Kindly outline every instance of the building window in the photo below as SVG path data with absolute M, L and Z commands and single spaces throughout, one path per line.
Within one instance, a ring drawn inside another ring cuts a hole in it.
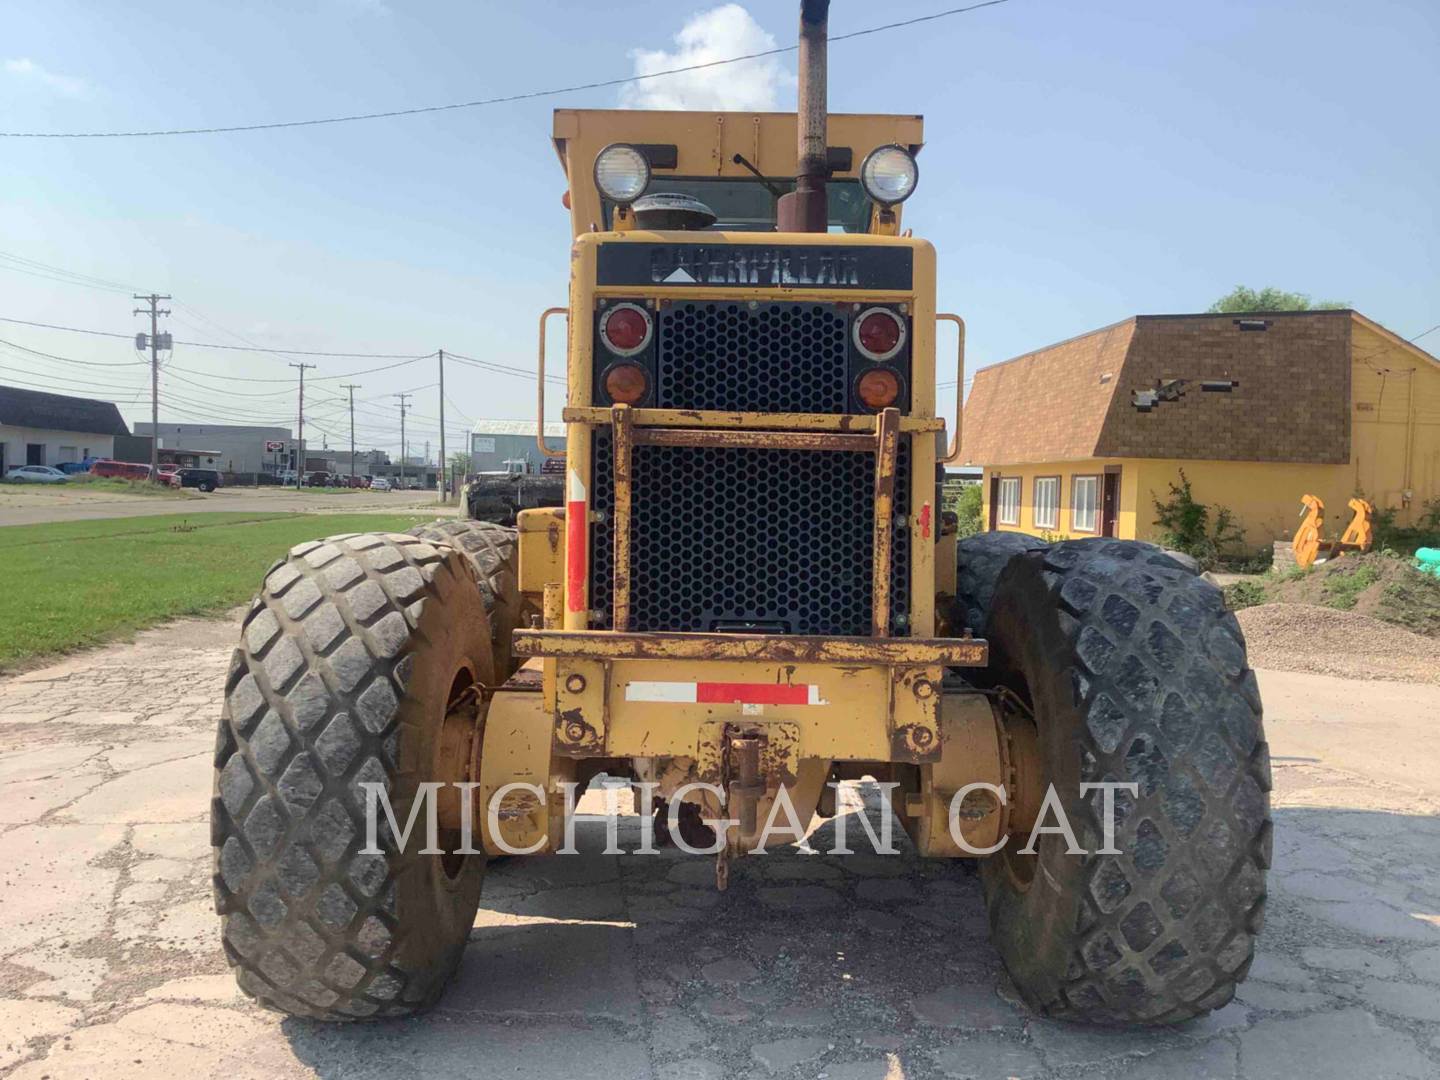
M 1060 477 L 1036 477 L 1034 484 L 1034 524 L 1036 528 L 1051 529 L 1058 527 L 1058 520 L 1060 497 Z
M 1020 477 L 1009 477 L 999 479 L 998 515 L 997 519 L 1000 524 L 1013 525 L 1020 525 L 1020 504 L 1021 482 Z
M 1072 477 L 1072 500 L 1071 507 L 1073 532 L 1098 533 L 1099 511 L 1098 503 L 1100 483 L 1100 476 L 1089 475 Z

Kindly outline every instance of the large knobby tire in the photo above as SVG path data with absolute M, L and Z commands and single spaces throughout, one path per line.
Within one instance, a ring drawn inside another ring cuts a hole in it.
M 423 812 L 401 852 L 381 810 L 377 835 L 382 854 L 361 854 L 366 842 L 366 781 L 384 784 L 401 829 L 408 820 L 419 782 L 456 781 L 454 753 L 441 754 L 441 730 L 446 712 L 477 682 L 492 685 L 496 677 L 485 600 L 469 561 L 456 550 L 400 534 L 360 534 L 301 544 L 271 568 L 247 616 L 229 673 L 217 744 L 211 839 L 216 852 L 214 886 L 225 951 L 242 989 L 266 1005 L 298 1016 L 328 1020 L 407 1015 L 433 1004 L 459 961 L 477 910 L 484 856 L 426 855 Z M 440 846 L 450 852 L 460 845 L 442 832 Z
M 1000 574 L 1012 558 L 1023 553 L 1042 549 L 1047 546 L 1045 541 L 1025 533 L 992 531 L 979 533 L 961 540 L 957 545 L 956 612 L 952 622 L 957 628 L 969 628 L 976 637 L 984 637 L 995 586 Z
M 1032 1007 L 1052 1017 L 1108 1024 L 1173 1023 L 1225 1005 L 1249 969 L 1263 920 L 1271 842 L 1269 761 L 1255 676 L 1247 666 L 1244 639 L 1219 590 L 1147 543 L 1095 539 L 1065 542 L 1011 559 L 997 581 L 988 620 L 992 676 L 1025 699 L 1033 713 L 1046 783 L 1053 785 L 1085 855 L 1068 855 L 1061 835 L 1041 836 L 1034 856 L 1021 855 L 1022 836 L 981 865 L 993 938 L 1018 990 Z M 1116 854 L 1102 854 L 1103 794 L 1078 790 L 1086 781 L 1136 782 L 1138 796 L 1116 792 Z
M 519 590 L 517 574 L 517 550 L 518 534 L 515 528 L 484 521 L 465 519 L 438 519 L 433 522 L 415 526 L 407 532 L 435 544 L 446 544 L 457 548 L 469 558 L 476 572 L 490 617 L 498 671 L 503 679 L 512 672 L 511 635 L 515 629 L 525 626 L 528 613 Z

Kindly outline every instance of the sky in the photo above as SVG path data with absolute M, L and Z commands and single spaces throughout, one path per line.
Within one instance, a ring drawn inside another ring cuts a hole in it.
M 971 370 L 1138 313 L 1199 311 L 1239 282 L 1343 300 L 1407 338 L 1440 322 L 1440 139 L 1434 109 L 1440 98 L 1440 7 L 1433 0 L 1173 3 L 1011 0 L 1001 5 L 832 45 L 829 100 L 833 111 L 923 113 L 927 132 L 919 185 L 904 222 L 939 249 L 939 307 L 966 317 Z M 130 291 L 173 293 L 166 328 L 180 341 L 419 357 L 441 348 L 498 366 L 533 371 L 537 313 L 565 301 L 569 236 L 563 176 L 548 137 L 553 107 L 793 109 L 793 53 L 704 71 L 507 104 L 329 126 L 160 138 L 0 139 L 0 317 L 130 334 L 142 328 Z M 794 44 L 798 4 L 768 0 L 739 4 L 349 0 L 268 0 L 226 5 L 160 0 L 5 0 L 0 7 L 0 131 L 108 131 L 261 123 L 441 104 L 602 81 Z M 358 443 L 399 450 L 399 392 L 411 390 L 410 451 L 439 443 L 437 360 L 385 360 L 216 350 L 178 343 L 162 376 L 162 422 L 294 422 L 293 361 L 307 361 L 307 443 L 349 446 L 343 383 L 356 383 Z M 0 322 L 0 382 L 115 399 L 130 422 L 148 419 L 148 372 L 127 340 Z M 533 380 L 456 361 L 446 364 L 446 437 L 453 449 L 476 417 L 531 418 Z M 833 1 L 832 35 L 944 10 L 957 0 Z M 1419 342 L 1440 352 L 1440 330 Z

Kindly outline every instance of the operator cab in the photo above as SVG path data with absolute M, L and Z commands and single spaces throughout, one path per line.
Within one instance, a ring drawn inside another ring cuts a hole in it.
M 569 181 L 564 203 L 571 213 L 573 235 L 617 231 L 694 232 L 745 234 L 778 232 L 780 200 L 792 196 L 797 187 L 796 114 L 790 113 L 694 112 L 559 109 L 554 114 L 553 144 Z M 917 115 L 830 114 L 827 124 L 826 231 L 833 234 L 899 236 L 902 205 L 919 178 L 915 160 L 923 145 L 923 120 Z M 645 200 L 664 196 L 666 214 L 652 213 Z M 672 204 L 680 196 L 702 204 L 685 209 Z
M 744 170 L 741 175 L 708 177 L 655 176 L 647 148 L 626 143 L 611 143 L 597 153 L 593 172 L 605 229 L 627 229 L 735 232 L 776 232 L 780 201 L 796 189 L 794 177 L 767 177 L 743 153 L 732 153 L 730 163 Z M 902 145 L 890 144 L 871 148 L 854 178 L 832 177 L 826 184 L 828 233 L 866 233 L 876 221 L 894 223 L 895 208 L 914 192 L 919 170 L 913 153 Z M 833 155 L 832 169 L 852 157 L 847 153 Z

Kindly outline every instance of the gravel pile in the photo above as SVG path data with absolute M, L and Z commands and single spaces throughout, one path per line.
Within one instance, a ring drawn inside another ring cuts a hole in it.
M 1274 603 L 1247 608 L 1236 613 L 1246 639 L 1251 667 L 1306 672 L 1354 678 L 1440 683 L 1440 640 L 1429 638 L 1361 614 L 1304 604 Z

